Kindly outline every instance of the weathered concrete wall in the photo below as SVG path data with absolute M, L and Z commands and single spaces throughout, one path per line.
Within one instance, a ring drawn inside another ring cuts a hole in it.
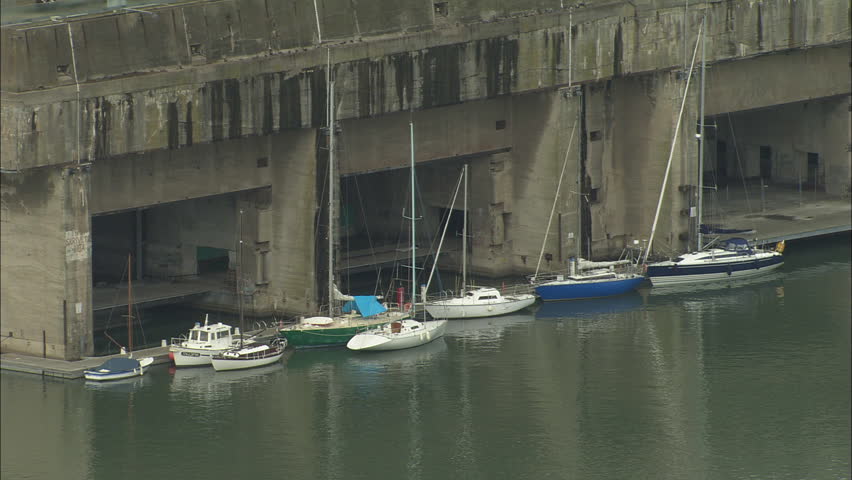
M 852 51 L 848 42 L 837 46 L 788 51 L 782 54 L 762 56 L 744 61 L 719 63 L 708 67 L 705 91 L 705 115 L 710 116 L 724 113 L 742 111 L 851 93 L 852 71 L 849 64 Z
M 270 186 L 272 181 L 271 168 L 285 168 L 276 152 L 270 150 L 267 142 L 258 137 L 246 138 L 199 145 L 192 149 L 164 150 L 154 151 L 144 155 L 116 156 L 100 162 L 92 168 L 92 213 L 97 214 L 156 205 L 172 202 Z M 311 136 L 309 131 L 302 134 Z
M 3 169 L 22 168 L 66 161 L 70 151 L 76 156 L 79 124 L 80 157 L 92 160 L 128 152 L 166 148 L 325 124 L 325 49 L 292 50 L 292 43 L 278 43 L 280 28 L 269 28 L 275 16 L 255 13 L 260 4 L 252 1 L 163 7 L 156 16 L 132 13 L 37 28 L 5 27 L 3 53 L 14 68 L 4 69 L 4 107 L 3 138 L 14 139 L 13 145 L 1 151 Z M 408 20 L 393 28 L 395 35 L 370 37 L 357 28 L 331 28 L 348 41 L 328 44 L 341 103 L 338 118 L 360 118 L 413 109 L 422 109 L 560 85 L 583 82 L 674 67 L 687 63 L 683 36 L 694 37 L 704 12 L 708 13 L 708 59 L 712 63 L 790 49 L 848 42 L 847 3 L 834 0 L 822 2 L 717 2 L 685 10 L 681 8 L 638 9 L 619 3 L 534 14 L 556 5 L 522 5 L 512 9 L 477 7 L 479 14 L 469 15 L 463 7 L 455 13 L 467 21 L 482 17 L 493 22 L 446 26 L 437 22 L 428 30 L 406 27 L 425 24 L 421 5 L 391 9 L 386 21 Z M 188 37 L 179 18 L 208 21 L 204 41 Z M 195 66 L 167 45 L 178 45 L 207 52 Z M 71 64 L 69 26 L 78 64 L 75 78 L 56 67 Z M 345 7 L 332 10 L 329 22 L 357 22 L 357 13 L 341 17 Z M 287 12 L 287 24 L 305 19 Z M 76 79 L 81 85 L 78 123 Z M 141 52 L 159 52 L 155 63 Z M 569 65 L 568 28 L 572 30 Z M 385 34 L 389 29 L 376 26 L 374 31 Z M 52 132 L 50 142 L 42 132 Z M 90 34 L 99 41 L 86 41 Z
M 79 170 L 44 168 L 1 177 L 0 242 L 3 263 L 0 269 L 0 283 L 3 287 L 0 318 L 3 351 L 15 351 L 54 358 L 77 359 L 92 352 L 91 311 L 91 265 L 90 218 L 86 206 L 89 193 L 88 173 Z

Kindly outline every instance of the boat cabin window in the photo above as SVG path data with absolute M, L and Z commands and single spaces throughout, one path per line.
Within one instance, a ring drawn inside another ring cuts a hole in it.
M 199 331 L 196 330 L 191 332 L 190 337 L 191 340 L 199 340 Z
M 484 300 L 497 299 L 497 296 L 495 295 L 484 295 L 479 297 L 480 300 Z
M 200 334 L 199 339 L 201 341 L 208 341 L 208 332 L 203 331 L 198 333 Z

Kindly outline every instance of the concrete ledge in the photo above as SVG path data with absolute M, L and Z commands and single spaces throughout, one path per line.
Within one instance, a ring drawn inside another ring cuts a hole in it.
M 5 353 L 0 355 L 0 370 L 12 371 L 66 379 L 74 379 L 83 378 L 84 370 L 96 367 L 108 359 L 121 356 L 115 355 L 100 357 L 90 357 L 76 362 L 30 356 L 14 353 Z M 171 362 L 168 355 L 168 347 L 154 347 L 133 352 L 136 358 L 154 357 L 154 365 L 162 364 Z

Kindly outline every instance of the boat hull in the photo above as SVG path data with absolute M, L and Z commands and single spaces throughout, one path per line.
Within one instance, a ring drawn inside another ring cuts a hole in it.
M 349 320 L 337 320 L 328 326 L 302 324 L 290 327 L 285 327 L 279 330 L 279 337 L 286 339 L 289 345 L 295 348 L 328 347 L 345 346 L 350 339 L 358 333 L 366 329 L 379 327 L 394 321 L 402 320 L 408 318 L 408 314 L 403 312 L 390 312 L 374 319 L 367 319 L 361 318 Z
M 172 347 L 170 350 L 171 357 L 176 367 L 210 366 L 212 357 L 223 352 L 228 349 L 205 349 L 207 350 L 179 347 Z
M 433 318 L 450 319 L 477 318 L 495 316 L 513 313 L 522 309 L 528 307 L 534 303 L 536 299 L 534 295 L 520 295 L 513 298 L 505 297 L 492 303 L 465 302 L 466 298 L 461 298 L 442 301 L 431 302 L 425 305 L 426 310 Z
M 377 332 L 363 332 L 356 335 L 347 343 L 347 347 L 351 350 L 362 351 L 384 351 L 408 349 L 429 343 L 443 336 L 446 329 L 447 320 L 433 320 L 435 321 L 421 322 L 424 328 L 418 331 L 401 333 L 402 334 L 385 334 Z
M 145 371 L 153 362 L 153 358 L 149 357 L 139 361 L 139 366 L 130 370 L 114 371 L 88 370 L 84 370 L 84 379 L 92 381 L 107 381 L 124 379 L 144 375 Z
M 548 282 L 535 287 L 536 293 L 545 301 L 577 300 L 581 299 L 606 297 L 623 294 L 636 289 L 643 281 L 645 277 L 637 276 L 623 278 L 596 280 L 586 282 L 569 280 Z
M 279 353 L 262 358 L 242 359 L 233 359 L 211 358 L 211 364 L 216 371 L 225 371 L 238 370 L 258 367 L 272 364 L 281 360 L 284 354 L 283 348 Z
M 653 286 L 657 286 L 720 281 L 749 278 L 769 273 L 783 265 L 783 258 L 780 254 L 768 257 L 732 262 L 721 262 L 702 265 L 679 266 L 671 265 L 657 266 L 650 264 L 646 273 Z

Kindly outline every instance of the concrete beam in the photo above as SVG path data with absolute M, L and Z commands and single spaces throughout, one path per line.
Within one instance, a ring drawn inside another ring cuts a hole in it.
M 298 51 L 278 43 L 280 28 L 270 26 L 275 17 L 256 14 L 254 1 L 163 7 L 155 19 L 138 13 L 85 19 L 62 25 L 4 27 L 3 58 L 16 68 L 4 69 L 3 121 L 0 163 L 4 169 L 19 169 L 59 163 L 68 154 L 90 160 L 132 152 L 178 148 L 229 138 L 267 134 L 292 128 L 318 127 L 324 124 L 327 46 L 339 95 L 339 118 L 365 118 L 414 109 L 424 109 L 581 82 L 592 82 L 627 75 L 682 67 L 703 15 L 708 14 L 708 59 L 713 63 L 802 48 L 849 43 L 850 33 L 845 23 L 847 4 L 838 0 L 790 3 L 779 0 L 759 3 L 719 2 L 684 8 L 633 9 L 628 3 L 609 3 L 552 11 L 541 4 L 494 10 L 473 3 L 458 13 L 467 22 L 451 26 L 434 19 L 427 30 L 421 6 L 396 7 L 372 27 L 375 35 L 365 35 L 356 15 L 325 18 L 342 40 L 318 46 L 301 44 Z M 211 26 L 201 41 L 189 36 L 184 18 L 206 18 Z M 209 54 L 194 64 L 179 54 L 185 44 L 192 54 L 196 46 Z M 407 19 L 389 35 L 380 21 Z M 287 25 L 301 18 L 285 12 Z M 146 54 L 132 52 L 164 52 L 154 60 Z M 334 22 L 351 22 L 346 29 Z M 84 41 L 91 35 L 103 41 Z M 466 8 L 480 13 L 466 16 Z

